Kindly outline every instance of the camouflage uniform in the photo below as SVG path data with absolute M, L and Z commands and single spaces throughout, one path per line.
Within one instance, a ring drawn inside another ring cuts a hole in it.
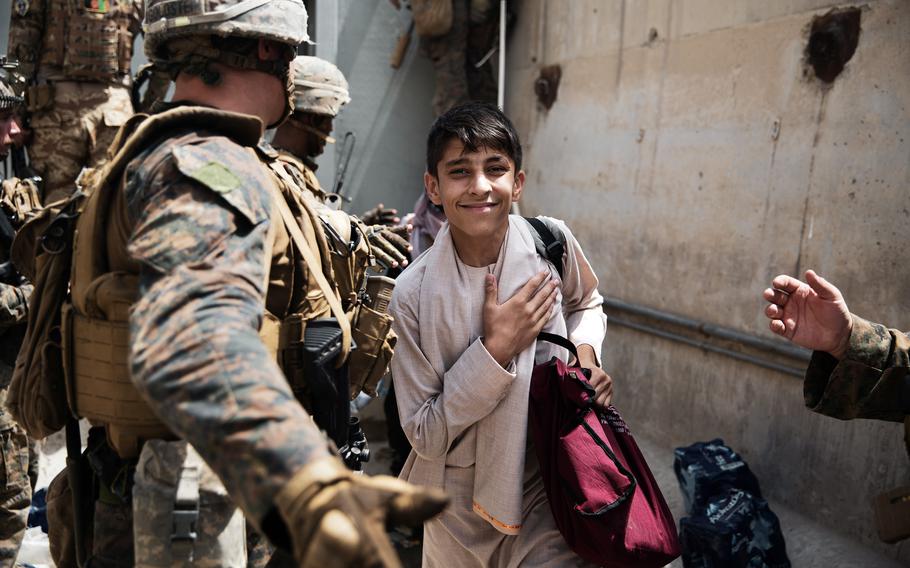
M 482 60 L 492 46 L 498 28 L 498 11 L 494 9 L 489 1 L 467 0 L 451 0 L 453 4 L 452 26 L 449 32 L 439 37 L 420 37 L 420 50 L 430 59 L 435 71 L 435 94 L 433 100 L 434 111 L 437 117 L 456 105 L 471 101 L 496 103 L 497 87 L 492 68 L 492 61 L 488 60 L 478 68 L 475 64 Z
M 20 61 L 23 72 L 32 85 L 27 97 L 33 139 L 30 144 L 30 157 L 34 168 L 44 181 L 44 203 L 52 202 L 72 192 L 74 182 L 83 167 L 96 165 L 105 158 L 107 149 L 118 129 L 133 112 L 130 97 L 130 63 L 135 35 L 139 33 L 142 16 L 142 0 L 94 0 L 90 1 L 52 0 L 26 0 L 13 2 L 10 21 L 9 44 L 12 54 Z
M 904 422 L 908 414 L 908 402 L 905 393 L 905 383 L 910 372 L 910 337 L 904 333 L 852 315 L 853 327 L 845 357 L 839 361 L 828 353 L 814 352 L 805 376 L 804 390 L 806 405 L 815 412 L 841 419 L 867 418 L 899 422 Z
M 137 115 L 124 126 L 119 148 L 125 149 L 95 178 L 76 225 L 69 303 L 63 307 L 69 328 L 62 341 L 73 350 L 67 375 L 72 393 L 72 411 L 104 424 L 105 438 L 98 446 L 89 438 L 89 461 L 98 478 L 91 566 L 119 566 L 136 564 L 164 565 L 187 544 L 164 533 L 179 533 L 173 469 L 159 469 L 172 461 L 166 454 L 189 458 L 196 451 L 205 463 L 191 466 L 200 476 L 194 550 L 203 536 L 219 537 L 227 524 L 234 524 L 238 505 L 249 522 L 281 549 L 293 550 L 299 564 L 311 566 L 386 564 L 394 553 L 381 528 L 386 512 L 399 510 L 421 521 L 441 509 L 442 501 L 395 480 L 356 480 L 330 452 L 326 440 L 291 390 L 297 378 L 287 358 L 299 360 L 303 329 L 291 327 L 299 336 L 285 337 L 284 320 L 340 314 L 340 304 L 322 275 L 331 267 L 316 234 L 317 221 L 298 194 L 274 174 L 275 151 L 258 145 L 264 124 L 256 117 L 188 104 L 164 109 L 152 118 Z M 187 72 L 217 89 L 219 71 L 210 64 L 220 61 L 236 69 L 256 69 L 287 79 L 287 61 L 262 61 L 239 41 L 224 48 L 215 35 L 271 40 L 285 45 L 287 53 L 306 37 L 306 13 L 301 0 L 186 1 L 177 6 L 167 1 L 149 2 L 145 49 L 153 62 L 173 75 Z M 208 494 L 231 520 L 223 525 L 205 514 L 205 479 L 216 488 Z M 154 500 L 138 489 L 148 479 L 161 483 L 171 496 Z M 192 565 L 241 565 L 237 557 L 223 562 L 202 550 Z M 142 434 L 133 413 L 151 416 L 150 435 Z M 105 400 L 115 400 L 112 415 L 96 420 Z M 104 330 L 98 341 L 85 338 L 96 329 Z M 98 370 L 99 352 L 110 359 Z M 350 344 L 346 334 L 341 342 L 343 356 Z M 242 546 L 242 539 L 220 543 Z M 102 385 L 91 380 L 104 373 Z M 67 491 L 54 487 L 54 497 Z
M 21 333 L 28 309 L 28 300 L 32 290 L 31 284 L 24 282 L 8 283 L 0 281 L 0 388 L 0 466 L 0 567 L 13 566 L 24 535 L 33 487 L 29 475 L 35 460 L 31 460 L 29 440 L 6 410 L 6 399 L 14 361 L 21 339 Z M 0 187 L 0 215 L 14 214 L 14 221 L 21 222 L 37 204 L 30 199 L 18 199 L 16 192 L 21 187 L 29 191 L 35 186 L 21 186 L 18 179 L 2 180 Z M 0 77 L 0 111 L 7 112 L 21 104 L 22 100 L 14 94 L 5 77 Z M 9 251 L 0 251 L 0 260 L 9 260 Z M 0 154 L 5 155 L 7 149 L 1 149 Z M 28 197 L 24 192 L 22 197 Z
M 12 373 L 12 361 L 0 359 L 0 460 L 0 534 L 0 567 L 12 566 L 16 558 L 24 535 L 32 493 L 31 481 L 29 475 L 30 454 L 29 441 L 25 433 L 19 428 L 5 409 L 8 386 Z M 0 283 L 0 338 L 4 343 L 4 351 L 18 343 L 7 333 L 9 326 L 23 323 L 27 307 L 27 300 L 31 290 L 31 285 L 16 286 Z
M 126 241 L 110 243 L 113 250 L 123 247 L 111 269 L 138 271 L 140 293 L 130 323 L 133 379 L 151 406 L 174 433 L 193 444 L 255 526 L 261 527 L 274 502 L 274 494 L 287 483 L 291 475 L 317 456 L 329 456 L 327 443 L 288 388 L 288 383 L 256 333 L 262 314 L 263 257 L 270 215 L 270 172 L 247 149 L 256 145 L 262 125 L 255 119 L 235 115 L 237 121 L 248 120 L 246 131 L 254 134 L 239 143 L 215 131 L 177 133 L 141 154 L 127 166 L 122 201 L 111 208 L 126 213 L 114 216 L 110 234 L 129 236 Z M 103 497 L 95 504 L 93 562 L 109 566 L 132 565 L 132 509 L 127 497 L 110 488 L 102 488 Z M 302 286 L 289 290 L 287 282 L 306 281 L 306 270 L 285 236 L 277 235 L 273 256 L 266 309 L 277 316 L 304 311 L 326 314 L 326 301 Z M 215 163 L 220 168 L 214 177 L 207 177 L 203 170 Z M 120 467 L 131 477 L 134 462 L 126 462 Z M 183 357 L 172 356 L 178 345 Z

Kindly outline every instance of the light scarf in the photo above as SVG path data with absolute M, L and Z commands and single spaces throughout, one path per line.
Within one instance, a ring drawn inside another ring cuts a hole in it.
M 515 358 L 515 378 L 506 395 L 490 414 L 476 423 L 476 451 L 473 510 L 504 534 L 517 534 L 521 526 L 522 516 L 523 476 L 526 456 L 529 384 L 535 361 L 535 341 Z M 447 222 L 438 235 L 434 244 L 426 253 L 426 269 L 420 289 L 418 312 L 422 321 L 436 323 L 420 326 L 421 349 L 438 375 L 442 376 L 477 338 L 472 319 L 471 298 L 460 294 L 454 286 L 465 280 Z M 549 266 L 538 256 L 529 227 L 522 217 L 509 216 L 509 227 L 493 271 L 497 279 L 499 303 L 505 302 L 532 277 Z M 557 311 L 545 327 L 546 331 L 566 336 L 566 319 Z M 541 343 L 541 356 L 545 358 L 555 354 L 565 358 L 566 352 L 547 343 Z

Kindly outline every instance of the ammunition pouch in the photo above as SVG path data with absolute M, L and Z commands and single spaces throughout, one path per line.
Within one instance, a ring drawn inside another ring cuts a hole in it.
M 355 398 L 361 391 L 376 397 L 379 380 L 387 373 L 397 339 L 391 328 L 393 318 L 387 313 L 378 311 L 364 303 L 357 307 L 352 325 L 352 338 L 358 347 L 350 356 L 349 363 L 351 369 L 350 386 L 350 399 Z
M 393 319 L 386 311 L 394 285 L 393 279 L 377 276 L 368 276 L 367 271 L 373 260 L 369 242 L 363 235 L 363 226 L 359 221 L 339 212 L 319 210 L 319 213 L 331 252 L 333 271 L 351 326 L 352 338 L 358 349 L 349 356 L 350 382 L 350 398 L 354 399 L 361 391 L 375 397 L 378 383 L 387 372 L 397 338 L 391 328 Z M 339 215 L 344 216 L 344 223 L 339 219 Z
M 130 73 L 133 43 L 133 31 L 138 25 L 138 15 L 133 2 L 57 2 L 49 3 L 46 18 L 44 35 L 45 39 L 38 66 L 45 68 L 57 68 L 66 80 L 101 82 L 118 80 Z
M 0 181 L 0 208 L 10 216 L 11 223 L 16 227 L 21 226 L 25 222 L 36 215 L 41 208 L 39 194 L 38 182 L 41 178 L 14 178 Z
M 49 83 L 43 83 L 27 87 L 25 95 L 26 101 L 26 108 L 29 113 L 39 112 L 50 109 L 54 107 L 55 91 L 53 84 Z

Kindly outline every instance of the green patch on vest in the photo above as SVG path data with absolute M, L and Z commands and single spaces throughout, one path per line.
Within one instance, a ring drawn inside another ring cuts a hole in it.
M 230 170 L 222 164 L 217 162 L 210 162 L 192 172 L 188 176 L 220 193 L 228 193 L 240 186 L 241 180 Z

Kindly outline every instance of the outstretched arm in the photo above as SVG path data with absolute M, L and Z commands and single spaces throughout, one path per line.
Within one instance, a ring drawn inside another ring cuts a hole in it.
M 273 508 L 276 494 L 310 461 L 329 454 L 325 440 L 291 392 L 286 380 L 257 334 L 263 311 L 264 254 L 269 207 L 264 183 L 250 171 L 244 184 L 221 194 L 180 172 L 171 158 L 153 171 L 132 176 L 125 190 L 134 227 L 128 244 L 131 257 L 141 264 L 140 295 L 130 314 L 132 380 L 158 416 L 176 433 L 191 443 L 220 477 L 231 496 L 258 527 Z M 248 167 L 249 157 L 242 149 L 214 147 L 210 152 L 212 161 L 221 153 L 228 164 Z M 176 148 L 183 169 L 192 162 Z
M 847 348 L 853 326 L 849 311 L 841 293 L 835 286 L 811 270 L 805 273 L 806 283 L 783 274 L 773 278 L 772 287 L 764 290 L 763 297 L 770 303 L 765 309 L 766 316 L 771 320 L 769 324 L 771 331 L 805 348 L 829 353 L 837 359 L 843 358 Z
M 771 330 L 801 346 L 815 350 L 806 373 L 804 392 L 806 405 L 814 411 L 840 419 L 869 418 L 902 422 L 910 409 L 910 390 L 907 386 L 910 379 L 910 338 L 905 334 L 865 320 L 850 313 L 840 291 L 832 284 L 810 269 L 805 275 L 806 283 L 785 275 L 775 277 L 770 288 L 764 291 L 764 297 L 769 303 L 765 310 Z

